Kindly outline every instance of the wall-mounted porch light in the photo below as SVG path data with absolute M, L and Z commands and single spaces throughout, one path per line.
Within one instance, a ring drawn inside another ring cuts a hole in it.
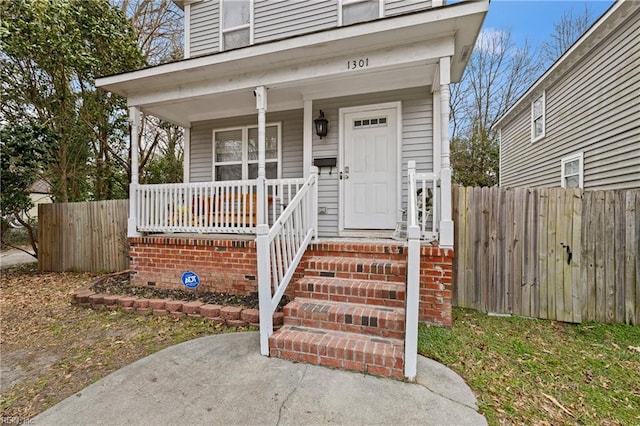
M 315 125 L 316 133 L 320 138 L 321 139 L 327 135 L 328 131 L 328 120 L 325 118 L 324 113 L 321 109 L 319 117 L 314 120 Z

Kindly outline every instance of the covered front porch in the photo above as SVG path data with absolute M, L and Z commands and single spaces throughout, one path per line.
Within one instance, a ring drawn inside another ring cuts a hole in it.
M 404 376 L 414 378 L 417 330 L 420 308 L 429 316 L 450 321 L 450 292 L 453 225 L 451 218 L 451 172 L 449 160 L 449 82 L 459 80 L 487 6 L 471 3 L 395 17 L 289 38 L 100 79 L 97 85 L 128 97 L 133 143 L 141 139 L 141 111 L 185 127 L 184 183 L 143 186 L 139 183 L 137 149 L 132 149 L 129 223 L 128 227 L 134 268 L 147 274 L 141 285 L 158 284 L 150 277 L 168 274 L 161 280 L 177 282 L 175 274 L 189 269 L 207 271 L 209 284 L 226 273 L 244 277 L 244 291 L 259 291 L 260 304 L 261 352 L 267 356 L 274 345 L 272 316 L 289 285 L 308 270 L 314 273 L 316 260 L 308 259 L 310 246 L 317 251 L 323 238 L 388 239 L 368 253 L 368 260 L 345 265 L 339 262 L 342 249 L 328 261 L 329 268 L 316 271 L 326 278 L 344 272 L 354 279 L 406 281 L 406 335 Z M 329 128 L 326 133 L 316 131 L 314 119 L 324 115 Z M 381 253 L 404 257 L 381 263 L 377 260 Z M 252 236 L 248 239 L 217 238 L 221 234 Z M 430 295 L 420 296 L 422 281 Z M 358 251 L 347 249 L 349 256 L 358 257 Z M 359 276 L 370 269 L 374 277 Z

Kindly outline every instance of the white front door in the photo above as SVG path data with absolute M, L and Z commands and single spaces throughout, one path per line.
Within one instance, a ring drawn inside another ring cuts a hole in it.
M 396 107 L 379 109 L 363 109 L 357 112 L 350 109 L 343 113 L 342 166 L 343 229 L 395 229 L 398 209 L 397 202 L 398 185 L 397 176 L 398 169 L 397 160 L 398 151 L 397 118 L 398 111 Z

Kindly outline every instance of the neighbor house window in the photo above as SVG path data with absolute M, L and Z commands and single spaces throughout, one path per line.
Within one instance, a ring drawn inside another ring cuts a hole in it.
M 252 0 L 221 0 L 220 7 L 220 50 L 226 50 L 246 46 L 253 42 L 252 37 L 253 9 Z
M 257 179 L 258 171 L 258 127 L 241 127 L 214 131 L 213 164 L 213 179 L 216 181 Z M 266 126 L 265 149 L 265 170 L 267 179 L 277 179 L 280 174 L 280 155 L 281 137 L 280 124 L 271 124 Z
M 340 0 L 340 25 L 345 25 L 372 20 L 383 16 L 384 11 L 383 10 L 384 0 Z
M 545 127 L 546 123 L 545 112 L 545 96 L 544 92 L 532 102 L 531 113 L 531 127 L 532 141 L 539 140 L 545 136 Z
M 583 153 L 578 153 L 562 158 L 561 163 L 561 186 L 564 188 L 583 188 Z

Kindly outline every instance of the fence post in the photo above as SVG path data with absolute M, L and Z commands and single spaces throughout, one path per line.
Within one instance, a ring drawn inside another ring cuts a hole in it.
M 269 356 L 269 338 L 273 333 L 273 312 L 270 271 L 271 267 L 270 263 L 269 246 L 269 227 L 265 224 L 259 224 L 257 227 L 257 236 L 256 240 L 257 258 L 259 301 L 259 310 L 260 346 L 261 354 L 265 356 Z

